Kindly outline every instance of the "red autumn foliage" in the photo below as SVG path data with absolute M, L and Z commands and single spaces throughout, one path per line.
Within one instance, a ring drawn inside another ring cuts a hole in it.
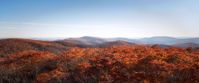
M 121 83 L 125 82 L 130 83 L 199 83 L 199 53 L 190 50 L 172 47 L 168 48 L 161 48 L 157 46 L 132 45 L 126 45 L 124 46 L 116 46 L 104 48 L 72 48 L 63 52 L 59 55 L 55 55 L 50 52 L 33 51 L 29 51 L 21 52 L 16 54 L 1 58 L 0 61 L 0 77 L 1 75 L 0 82 L 12 82 L 19 83 L 23 82 L 27 83 L 31 82 L 40 83 L 92 83 L 100 82 L 111 83 Z

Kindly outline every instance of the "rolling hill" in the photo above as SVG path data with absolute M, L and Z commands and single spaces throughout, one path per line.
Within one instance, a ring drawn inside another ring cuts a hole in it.
M 48 51 L 53 53 L 58 54 L 62 51 L 68 49 L 68 47 L 62 45 L 54 42 L 44 41 L 37 40 L 25 39 L 17 39 L 11 38 L 13 39 L 4 39 L 0 40 L 0 55 L 2 56 L 6 56 L 11 54 L 20 52 L 25 51 L 31 50 L 42 51 Z

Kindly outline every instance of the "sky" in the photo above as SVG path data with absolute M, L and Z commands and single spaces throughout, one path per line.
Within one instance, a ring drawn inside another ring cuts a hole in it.
M 0 38 L 50 38 L 63 37 L 61 38 L 74 37 L 88 36 L 103 37 L 107 38 L 114 37 L 139 38 L 145 37 L 160 36 L 183 37 L 199 37 L 199 0 L 0 0 Z

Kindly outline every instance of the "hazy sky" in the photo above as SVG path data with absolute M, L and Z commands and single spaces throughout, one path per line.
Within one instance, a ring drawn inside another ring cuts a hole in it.
M 38 37 L 73 37 L 86 36 L 109 37 L 124 37 L 135 38 L 140 37 L 163 36 L 186 37 L 199 37 L 199 0 L 0 0 L 0 38 L 8 38 L 19 37 L 23 38 Z

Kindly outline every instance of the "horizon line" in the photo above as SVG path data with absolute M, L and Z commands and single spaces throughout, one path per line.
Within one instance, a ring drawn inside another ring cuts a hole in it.
M 155 38 L 159 37 L 163 37 L 166 38 L 164 37 L 173 38 L 199 38 L 199 37 L 195 37 L 181 36 L 157 36 L 143 37 L 105 37 L 91 36 L 81 36 L 75 37 L 77 36 L 73 37 L 72 36 L 70 37 L 1 37 L 0 39 L 62 39 L 75 38 L 91 37 L 96 38 L 121 38 L 134 39 L 150 38 L 152 38 L 157 37 Z

